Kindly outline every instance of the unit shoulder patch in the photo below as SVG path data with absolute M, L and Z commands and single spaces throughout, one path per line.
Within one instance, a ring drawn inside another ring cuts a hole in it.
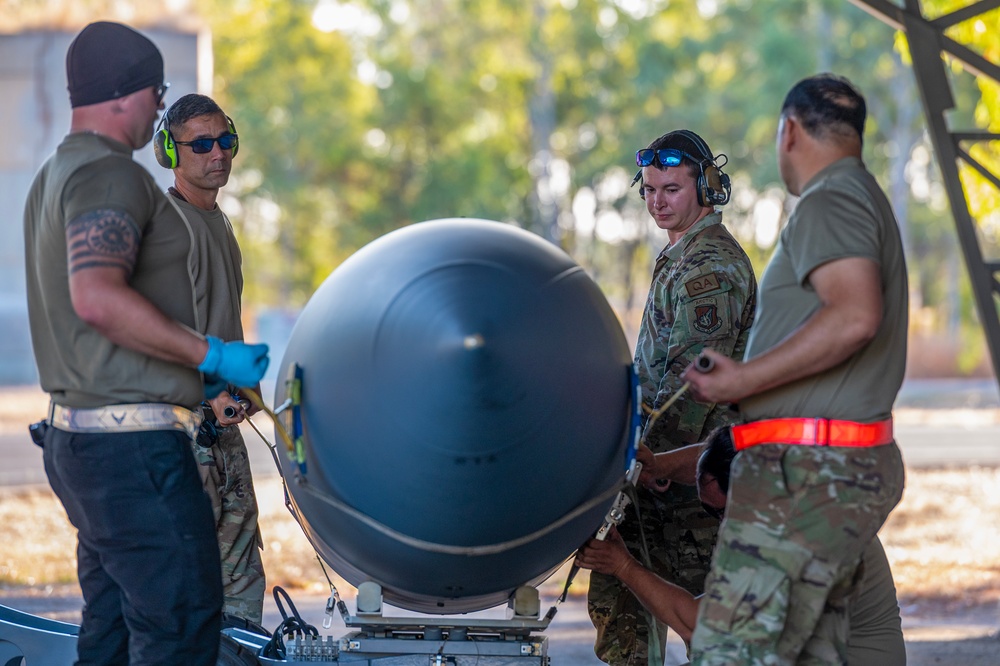
M 714 302 L 710 301 L 700 304 L 695 304 L 694 309 L 694 317 L 691 323 L 695 329 L 707 335 L 714 333 L 721 328 L 723 323 L 719 316 L 718 307 Z

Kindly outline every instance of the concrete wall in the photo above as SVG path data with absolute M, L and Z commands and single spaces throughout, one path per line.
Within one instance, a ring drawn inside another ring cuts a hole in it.
M 31 349 L 27 319 L 25 275 L 23 252 L 23 211 L 26 195 L 36 171 L 69 131 L 70 110 L 65 71 L 65 54 L 76 32 L 40 31 L 0 36 L 0 127 L 4 133 L 0 141 L 0 300 L 0 385 L 32 383 L 38 380 Z M 207 33 L 197 34 L 165 30 L 142 30 L 161 50 L 164 56 L 166 80 L 172 84 L 165 97 L 167 105 L 189 91 L 211 94 L 211 40 Z M 151 144 L 135 152 L 136 159 L 150 171 L 165 190 L 172 182 L 171 174 L 155 162 Z

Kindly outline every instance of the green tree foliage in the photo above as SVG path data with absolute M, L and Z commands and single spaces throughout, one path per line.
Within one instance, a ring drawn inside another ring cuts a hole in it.
M 983 337 L 966 272 L 959 265 L 961 258 L 944 192 L 937 182 L 936 164 L 927 165 L 930 156 L 915 152 L 907 173 L 918 197 L 927 203 L 928 209 L 913 227 L 913 250 L 910 261 L 911 273 L 918 274 L 920 289 L 918 304 L 926 307 L 917 311 L 917 330 L 942 336 L 952 344 L 957 344 L 959 370 L 971 371 L 984 366 Z M 1000 173 L 1000 142 L 964 143 L 971 156 L 993 174 L 992 180 L 960 161 L 960 174 L 970 212 L 978 227 L 978 236 L 985 259 L 1000 259 L 1000 190 L 996 183 Z M 956 62 L 946 57 L 956 107 L 947 116 L 949 128 L 954 131 L 979 129 L 1000 132 L 1000 84 L 986 77 L 975 78 Z M 995 9 L 966 19 L 946 29 L 945 35 L 996 65 L 1000 63 L 1000 10 Z M 921 4 L 924 12 L 932 20 L 966 7 L 971 3 L 951 0 L 929 0 Z M 909 64 L 909 47 L 904 34 L 897 34 L 897 48 Z
M 355 224 L 376 204 L 369 184 L 378 177 L 377 162 L 365 140 L 370 113 L 377 101 L 376 90 L 358 80 L 351 46 L 343 34 L 319 32 L 312 24 L 313 3 L 279 0 L 257 0 L 242 2 L 214 2 L 203 9 L 212 26 L 217 96 L 237 123 L 241 136 L 241 151 L 232 193 L 239 198 L 243 212 L 234 216 L 241 228 L 248 266 L 248 296 L 257 301 L 302 304 L 328 272 L 360 244 Z
M 891 29 L 844 0 L 533 0 L 525 4 L 490 0 L 358 0 L 352 3 L 261 0 L 213 0 L 207 15 L 213 28 L 218 92 L 238 119 L 247 145 L 234 191 L 244 206 L 239 221 L 248 253 L 249 294 L 260 301 L 300 305 L 331 269 L 361 245 L 397 227 L 439 217 L 466 216 L 515 222 L 560 244 L 595 275 L 629 328 L 635 321 L 652 261 L 665 239 L 654 230 L 630 182 L 635 151 L 666 130 L 684 127 L 697 131 L 728 157 L 735 193 L 725 217 L 761 270 L 772 246 L 754 240 L 763 223 L 776 225 L 790 208 L 776 171 L 773 145 L 780 102 L 792 82 L 818 71 L 834 71 L 850 77 L 865 93 L 871 107 L 865 158 L 887 186 L 904 228 L 918 303 L 939 309 L 938 325 L 955 322 L 956 291 L 941 293 L 942 277 L 958 259 L 954 243 L 939 242 L 952 231 L 935 185 L 936 174 L 912 156 L 927 145 L 913 79 Z M 995 58 L 997 32 L 970 24 L 953 27 L 954 37 Z M 983 90 L 983 100 L 968 117 L 970 123 L 987 124 L 998 102 L 995 90 Z M 333 30 L 324 33 L 319 11 L 333 10 Z M 914 171 L 921 171 L 925 188 L 913 191 Z M 959 85 L 962 99 L 980 91 Z M 946 12 L 946 0 L 927 4 Z M 991 201 L 979 181 L 976 195 Z
M 973 318 L 954 304 L 965 303 L 953 279 L 958 258 L 951 225 L 923 130 L 924 124 L 903 40 L 888 27 L 845 0 L 531 0 L 519 3 L 490 0 L 210 0 L 190 6 L 212 29 L 216 95 L 238 123 L 243 147 L 225 204 L 233 213 L 246 254 L 248 298 L 259 304 L 301 306 L 326 275 L 357 248 L 391 230 L 420 221 L 454 215 L 516 222 L 561 245 L 595 276 L 629 327 L 642 301 L 652 261 L 666 239 L 654 229 L 630 181 L 635 171 L 633 153 L 663 132 L 682 127 L 696 131 L 728 158 L 735 194 L 724 215 L 760 270 L 767 261 L 775 231 L 794 202 L 786 197 L 775 164 L 774 139 L 780 102 L 793 81 L 821 70 L 850 77 L 867 96 L 871 112 L 864 157 L 888 189 L 903 225 L 918 305 L 937 310 L 938 327 Z M 1000 90 L 957 75 L 957 125 L 1000 130 Z M 1000 57 L 1000 9 L 955 26 L 947 34 L 996 63 Z M 984 233 L 1000 233 L 998 194 L 986 178 L 964 175 L 974 207 L 985 212 Z M 969 3 L 965 0 L 924 0 L 923 7 L 939 16 Z M 973 147 L 974 156 L 996 169 L 997 143 Z
M 963 181 L 971 211 L 978 221 L 983 240 L 990 256 L 1000 259 L 1000 187 L 970 167 L 962 170 Z M 946 35 L 964 45 L 994 64 L 1000 64 L 1000 9 L 995 9 L 957 24 L 946 30 Z M 966 127 L 985 129 L 1000 134 L 1000 82 L 979 76 L 975 83 L 979 95 L 969 95 L 970 81 L 968 75 L 963 76 L 956 72 L 956 77 L 962 80 L 967 97 L 972 96 L 972 106 L 965 99 L 964 118 Z M 970 155 L 1000 179 L 1000 142 L 995 141 L 988 143 L 978 143 L 970 147 Z M 925 5 L 930 16 L 949 13 L 962 8 L 966 3 L 953 0 L 932 0 Z

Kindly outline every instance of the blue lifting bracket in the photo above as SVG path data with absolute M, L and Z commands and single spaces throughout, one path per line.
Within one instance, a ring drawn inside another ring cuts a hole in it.
M 625 515 L 625 510 L 632 500 L 629 495 L 629 485 L 634 487 L 637 483 L 642 466 L 637 459 L 637 454 L 640 441 L 642 406 L 642 400 L 636 367 L 633 363 L 628 365 L 628 373 L 629 389 L 632 395 L 630 416 L 628 420 L 626 435 L 628 439 L 627 451 L 624 472 L 624 487 L 617 495 L 606 515 L 604 522 L 595 535 L 598 540 L 604 540 L 612 527 L 621 523 Z
M 631 404 L 632 408 L 629 428 L 630 434 L 631 432 L 625 468 L 627 472 L 631 471 L 636 457 L 640 440 L 642 409 L 642 397 L 639 383 L 637 370 L 634 363 L 630 363 L 627 367 L 629 382 L 629 387 L 633 397 Z

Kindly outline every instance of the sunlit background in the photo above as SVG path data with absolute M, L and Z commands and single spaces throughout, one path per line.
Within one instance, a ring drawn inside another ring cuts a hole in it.
M 499 220 L 522 226 L 561 246 L 597 280 L 620 317 L 628 339 L 633 340 L 653 261 L 666 239 L 650 221 L 631 181 L 634 151 L 668 129 L 691 128 L 728 157 L 734 196 L 723 217 L 761 271 L 793 204 L 778 179 L 773 150 L 777 113 L 787 87 L 803 76 L 826 70 L 846 75 L 866 94 L 870 109 L 864 157 L 889 193 L 904 233 L 912 287 L 910 377 L 990 377 L 992 371 L 941 180 L 927 134 L 904 37 L 845 0 L 536 0 L 521 3 L 445 0 L 318 0 L 151 0 L 147 2 L 1 0 L 0 40 L 31 33 L 64 33 L 67 39 L 91 19 L 125 20 L 152 35 L 189 34 L 198 41 L 198 70 L 187 85 L 214 96 L 234 119 L 241 135 L 241 151 L 220 203 L 234 222 L 245 257 L 247 331 L 269 342 L 286 334 L 296 314 L 331 270 L 365 243 L 405 224 L 460 215 Z M 994 85 L 955 69 L 953 127 L 1000 130 L 1000 94 Z M 996 188 L 971 169 L 962 174 L 984 248 L 1000 257 L 1000 202 Z M 1000 50 L 1000 9 L 950 27 L 948 34 L 995 61 Z M 975 156 L 996 171 L 998 143 L 978 145 Z M 12 202 L 3 222 L 19 235 L 21 196 Z M 921 4 L 929 15 L 952 10 L 962 2 L 931 0 Z M 10 128 L 17 108 L 5 94 L 0 122 Z M 27 136 L 45 118 L 18 118 Z M 64 76 L 60 59 L 52 56 L 47 77 Z M 191 91 L 175 81 L 166 102 Z M 66 127 L 48 128 L 56 142 Z
M 34 489 L 0 493 L 0 590 L 5 602 L 28 610 L 31 595 L 50 597 L 35 607 L 52 615 L 54 598 L 63 596 L 70 621 L 78 617 L 72 530 L 44 482 L 39 451 L 26 442 L 24 426 L 44 414 L 46 398 L 37 387 L 26 324 L 20 213 L 33 173 L 69 128 L 63 58 L 72 35 L 92 20 L 123 20 L 148 34 L 165 52 L 170 87 L 166 103 L 194 90 L 214 96 L 237 124 L 241 149 L 219 203 L 233 221 L 244 256 L 244 319 L 248 336 L 271 343 L 275 369 L 296 316 L 322 281 L 359 247 L 393 230 L 425 220 L 461 216 L 501 220 L 530 230 L 563 248 L 595 278 L 616 311 L 632 344 L 655 258 L 667 239 L 651 222 L 631 182 L 635 151 L 666 131 L 687 127 L 727 157 L 734 195 L 723 216 L 761 273 L 793 204 L 778 178 L 773 148 L 782 96 L 796 80 L 823 70 L 848 76 L 870 103 L 864 159 L 888 192 L 904 235 L 911 289 L 910 344 L 905 389 L 894 415 L 909 474 L 906 495 L 881 532 L 896 577 L 908 645 L 943 639 L 943 658 L 911 659 L 911 663 L 994 664 L 995 650 L 978 662 L 956 651 L 955 636 L 992 636 L 1000 625 L 999 456 L 994 452 L 1000 421 L 997 387 L 914 79 L 905 38 L 845 0 L 355 0 L 0 0 L 0 126 L 6 131 L 0 155 L 0 316 L 0 432 L 11 473 L 33 474 Z M 282 505 L 282 492 L 266 448 L 245 428 L 260 496 L 268 582 L 323 595 L 325 584 L 304 536 Z M 948 117 L 952 127 L 1000 132 L 1000 89 L 950 66 L 957 107 Z M 962 178 L 984 254 L 1000 259 L 1000 193 L 981 174 L 965 169 Z M 1000 60 L 1000 8 L 948 28 L 947 34 L 993 62 Z M 972 155 L 995 173 L 1000 172 L 1000 142 L 976 144 Z M 969 4 L 951 0 L 922 0 L 924 12 L 933 17 Z M 146 148 L 135 155 L 165 187 L 172 181 Z M 921 634 L 930 616 L 965 627 Z M 946 470 L 944 451 L 961 452 Z M 22 466 L 10 462 L 14 456 L 38 457 Z M 3 475 L 0 487 L 17 485 Z

